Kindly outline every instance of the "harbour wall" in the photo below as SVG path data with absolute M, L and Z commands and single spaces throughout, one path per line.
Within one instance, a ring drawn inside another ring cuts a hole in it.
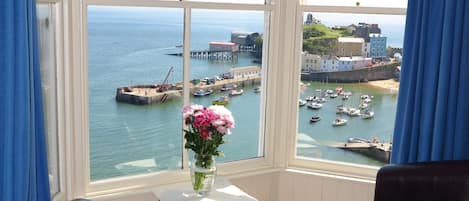
M 384 65 L 353 70 L 348 71 L 326 72 L 319 72 L 301 73 L 301 80 L 306 81 L 312 81 L 333 82 L 344 83 L 365 82 L 369 81 L 380 80 L 391 79 L 395 77 L 396 69 L 397 66 L 400 66 L 400 63 L 392 63 Z
M 182 87 L 182 83 L 175 83 L 172 88 L 166 91 L 162 92 L 157 92 L 157 87 L 154 85 L 144 85 L 126 86 L 117 88 L 116 93 L 116 101 L 139 105 L 157 104 L 162 103 L 173 100 L 182 98 L 183 94 Z M 222 86 L 229 84 L 234 84 L 238 86 L 238 88 L 242 88 L 246 86 L 253 86 L 260 85 L 261 80 L 261 76 L 247 76 L 249 77 L 220 80 L 212 84 L 207 84 L 203 82 L 195 85 L 191 84 L 190 90 L 190 94 L 193 94 L 196 90 L 201 89 L 205 90 L 208 89 L 212 89 L 215 93 L 221 91 Z

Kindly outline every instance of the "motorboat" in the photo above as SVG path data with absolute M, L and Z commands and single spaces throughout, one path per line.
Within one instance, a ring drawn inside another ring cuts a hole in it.
M 260 87 L 255 87 L 254 89 L 254 93 L 260 93 L 261 91 Z
M 349 98 L 349 96 L 345 95 L 342 97 L 342 100 L 348 100 Z
M 300 106 L 305 106 L 307 103 L 307 101 L 300 99 L 299 100 L 299 106 L 302 107 Z
M 347 115 L 352 116 L 359 116 L 360 114 L 360 109 L 354 108 L 349 108 L 347 114 Z
M 224 84 L 221 88 L 220 90 L 223 91 L 229 91 L 235 89 L 236 89 L 237 85 L 233 84 Z
M 372 99 L 368 98 L 367 99 L 363 99 L 362 101 L 363 103 L 367 103 L 367 104 L 372 102 Z
M 319 98 L 316 96 L 310 96 L 305 99 L 307 101 L 315 101 Z
M 229 94 L 231 96 L 242 95 L 244 91 L 243 89 L 234 89 L 230 91 Z
M 364 99 L 368 99 L 371 97 L 368 95 L 362 95 L 359 97 L 363 100 Z
M 313 102 L 309 104 L 308 103 L 308 107 L 312 109 L 318 109 L 322 108 L 323 105 L 321 103 Z
M 359 109 L 364 109 L 368 108 L 368 104 L 366 103 L 362 103 L 359 105 Z
M 329 95 L 330 98 L 334 98 L 338 97 L 338 95 L 334 93 Z
M 312 116 L 310 120 L 311 123 L 314 123 L 319 121 L 322 119 L 318 116 Z
M 220 105 L 225 106 L 229 104 L 229 97 L 227 96 L 222 96 L 217 99 L 212 101 L 212 105 Z
M 371 141 L 366 139 L 355 137 L 352 137 L 348 138 L 347 142 L 350 143 L 371 143 Z
M 333 94 L 335 92 L 333 90 L 329 89 L 325 91 L 327 92 L 325 93 L 329 94 Z
M 319 98 L 315 101 L 318 103 L 325 103 L 327 100 L 324 98 Z
M 213 93 L 213 90 L 212 89 L 202 90 L 204 89 L 200 89 L 196 90 L 193 94 L 193 96 L 198 97 L 205 96 L 209 95 Z
M 374 112 L 372 111 L 365 111 L 362 115 L 361 113 L 361 118 L 364 119 L 369 119 L 374 117 Z
M 347 120 L 342 118 L 337 118 L 333 121 L 332 126 L 342 126 L 347 124 Z

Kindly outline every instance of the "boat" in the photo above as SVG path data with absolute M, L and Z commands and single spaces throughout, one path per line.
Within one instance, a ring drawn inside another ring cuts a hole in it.
M 369 119 L 374 117 L 374 112 L 372 111 L 367 111 L 369 110 L 365 111 L 362 115 L 361 113 L 361 118 L 364 119 Z
M 310 96 L 305 99 L 307 101 L 315 101 L 319 98 L 315 96 Z
M 322 108 L 323 105 L 320 103 L 313 102 L 309 104 L 308 103 L 308 107 L 312 109 L 318 109 Z
M 300 99 L 299 100 L 299 105 L 300 107 L 306 105 L 307 103 L 307 101 Z
M 229 97 L 227 96 L 222 96 L 217 99 L 212 101 L 212 105 L 220 105 L 225 106 L 229 104 Z
M 363 99 L 362 102 L 365 103 L 371 103 L 372 101 L 372 99 L 368 98 L 367 99 Z
M 329 89 L 325 91 L 327 92 L 325 93 L 329 94 L 333 94 L 335 92 L 333 90 Z
M 359 116 L 360 114 L 360 109 L 354 108 L 348 108 L 348 110 L 346 114 L 350 116 Z
M 364 109 L 368 108 L 368 104 L 366 103 L 362 103 L 359 105 L 359 109 Z
M 371 141 L 366 139 L 355 137 L 352 137 L 348 138 L 347 142 L 350 143 L 371 143 Z
M 312 116 L 310 120 L 311 123 L 314 123 L 319 121 L 322 119 L 318 116 Z
M 349 98 L 349 96 L 345 95 L 342 97 L 342 100 L 348 100 Z
M 236 89 L 237 85 L 233 84 L 224 84 L 221 88 L 220 90 L 223 91 L 229 91 L 235 89 Z
M 314 91 L 318 92 L 322 92 L 322 89 L 317 89 Z
M 347 120 L 342 118 L 337 118 L 333 121 L 332 126 L 342 126 L 347 124 Z
M 242 95 L 244 91 L 243 89 L 234 89 L 230 91 L 229 94 L 231 96 Z
M 254 93 L 260 93 L 261 91 L 260 87 L 255 87 L 254 89 Z
M 360 97 L 362 100 L 367 99 L 371 98 L 369 97 L 371 96 L 364 94 L 366 95 L 361 95 Z
M 200 89 L 196 90 L 193 94 L 193 96 L 198 97 L 205 96 L 209 95 L 213 93 L 213 90 L 212 89 L 202 90 L 204 89 Z
M 338 95 L 334 93 L 332 95 L 331 93 L 329 97 L 331 98 L 335 98 L 339 96 Z
M 318 103 L 325 103 L 327 100 L 324 98 L 319 98 L 315 101 Z

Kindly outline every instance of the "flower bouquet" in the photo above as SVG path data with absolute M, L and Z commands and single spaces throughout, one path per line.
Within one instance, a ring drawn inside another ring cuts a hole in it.
M 185 148 L 190 149 L 195 153 L 194 160 L 191 164 L 191 173 L 193 189 L 199 195 L 203 196 L 209 193 L 214 183 L 216 170 L 215 161 L 215 156 L 219 156 L 223 153 L 218 149 L 219 145 L 226 143 L 223 139 L 225 135 L 230 134 L 230 128 L 234 128 L 234 120 L 230 111 L 223 106 L 214 105 L 207 108 L 201 105 L 192 104 L 183 107 L 183 116 L 186 127 L 184 138 L 186 139 Z

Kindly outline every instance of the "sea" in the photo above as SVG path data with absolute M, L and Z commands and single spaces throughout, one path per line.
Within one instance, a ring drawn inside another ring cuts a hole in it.
M 162 84 L 170 68 L 174 66 L 174 71 L 169 74 L 168 81 L 172 83 L 181 81 L 183 73 L 182 57 L 167 54 L 182 52 L 183 36 L 183 10 L 174 8 L 160 8 L 88 6 L 88 68 L 90 163 L 92 181 L 165 170 L 177 169 L 181 167 L 182 134 L 182 100 L 171 101 L 161 104 L 147 105 L 143 106 L 117 102 L 115 98 L 117 87 L 142 84 Z M 327 102 L 321 110 L 314 111 L 305 107 L 299 108 L 298 131 L 298 138 L 303 146 L 298 148 L 298 156 L 379 166 L 383 163 L 361 155 L 330 147 L 333 143 L 346 141 L 348 137 L 360 137 L 369 139 L 376 136 L 386 142 L 392 139 L 397 97 L 395 92 L 372 87 L 366 84 L 349 84 L 306 82 L 300 94 L 301 98 L 316 94 L 316 89 L 333 89 L 338 86 L 354 93 L 352 97 L 346 104 L 357 104 L 360 94 L 374 95 L 372 106 L 376 116 L 367 121 L 359 118 L 350 119 L 348 125 L 343 127 L 332 127 L 331 123 L 336 116 L 335 111 L 336 104 L 345 104 L 338 98 Z M 259 145 L 262 141 L 259 136 L 261 123 L 260 100 L 261 93 L 254 93 L 254 86 L 245 86 L 243 95 L 231 98 L 227 108 L 232 111 L 236 121 L 235 127 L 226 139 L 227 143 L 221 146 L 225 156 L 217 158 L 218 163 L 263 156 L 263 152 Z M 192 9 L 191 40 L 191 50 L 206 50 L 210 41 L 230 41 L 231 31 L 242 31 L 264 33 L 264 19 L 269 16 L 262 11 L 237 11 Z M 360 22 L 379 23 L 383 33 L 387 35 L 389 45 L 401 48 L 404 26 L 396 21 L 403 21 L 402 17 L 388 16 L 373 17 L 356 15 L 344 18 L 336 15 L 318 14 L 324 24 L 331 26 L 335 24 L 346 25 Z M 215 61 L 192 58 L 191 62 L 190 79 L 198 79 L 216 76 L 237 67 L 259 65 L 249 53 L 241 53 L 237 62 Z M 199 98 L 191 97 L 191 102 L 208 106 L 215 99 L 225 94 L 218 92 L 208 96 Z M 323 117 L 320 122 L 312 124 L 308 121 L 314 113 Z

